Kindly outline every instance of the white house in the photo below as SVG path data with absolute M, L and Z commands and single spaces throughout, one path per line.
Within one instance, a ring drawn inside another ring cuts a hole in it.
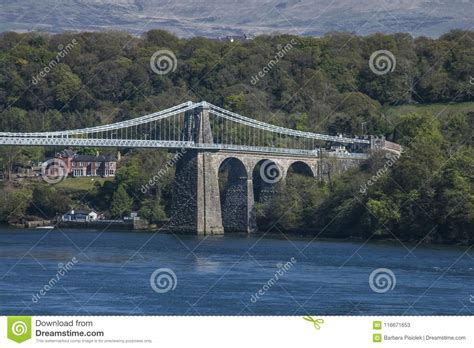
M 97 212 L 93 211 L 87 211 L 75 210 L 73 209 L 68 212 L 62 216 L 62 221 L 84 222 L 89 222 L 96 221 L 98 217 L 98 216 Z

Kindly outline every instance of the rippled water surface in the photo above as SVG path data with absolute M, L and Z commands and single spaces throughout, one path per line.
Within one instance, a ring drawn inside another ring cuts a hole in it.
M 289 240 L 283 238 L 239 235 L 228 235 L 219 237 L 177 236 L 169 234 L 81 230 L 24 230 L 0 228 L 0 311 L 4 314 L 147 314 L 209 315 L 213 314 L 232 315 L 349 314 L 353 315 L 374 314 L 473 314 L 474 308 L 474 264 L 474 251 L 465 247 L 443 246 L 418 246 L 410 253 L 415 246 L 396 243 L 373 243 L 324 241 L 296 238 Z M 159 268 L 169 268 L 177 278 L 155 277 L 155 288 L 161 292 L 154 291 L 150 281 L 152 274 Z M 394 274 L 374 279 L 375 292 L 369 285 L 369 275 L 378 268 L 386 268 Z M 57 272 L 69 262 L 71 267 L 67 272 Z M 168 287 L 172 288 L 163 294 L 160 289 Z

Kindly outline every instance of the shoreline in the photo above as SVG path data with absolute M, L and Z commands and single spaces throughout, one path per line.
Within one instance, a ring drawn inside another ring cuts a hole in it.
M 467 241 L 439 241 L 421 242 L 418 240 L 404 240 L 392 238 L 385 238 L 378 236 L 373 236 L 369 238 L 364 238 L 357 236 L 338 237 L 336 236 L 326 236 L 313 238 L 318 235 L 318 231 L 313 231 L 303 230 L 305 231 L 291 230 L 293 231 L 273 232 L 267 232 L 259 231 L 251 233 L 245 232 L 227 232 L 223 234 L 205 235 L 208 237 L 247 237 L 251 236 L 274 239 L 288 239 L 287 237 L 298 240 L 309 240 L 331 242 L 377 243 L 394 243 L 398 244 L 402 243 L 410 245 L 439 246 L 447 246 L 470 247 L 474 244 Z M 201 236 L 194 233 L 179 232 L 175 232 L 168 229 L 158 227 L 152 223 L 145 228 L 134 228 L 129 224 L 120 223 L 111 225 L 107 224 L 106 228 L 102 229 L 106 223 L 101 223 L 97 224 L 91 223 L 81 223 L 62 225 L 53 224 L 54 228 L 49 230 L 59 229 L 64 230 L 76 230 L 85 229 L 85 232 L 96 232 L 147 233 L 155 233 L 185 236 Z M 1 222 L 0 226 L 12 230 L 42 230 L 41 228 L 18 226 L 2 223 Z

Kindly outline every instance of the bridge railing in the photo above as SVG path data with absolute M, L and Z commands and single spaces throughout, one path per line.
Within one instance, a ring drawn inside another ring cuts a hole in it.
M 214 150 L 218 151 L 223 150 L 227 150 L 245 152 L 267 153 L 272 154 L 284 154 L 301 156 L 310 157 L 319 157 L 323 155 L 328 157 L 347 158 L 360 159 L 364 159 L 368 158 L 368 154 L 364 153 L 353 153 L 347 152 L 343 153 L 331 151 L 327 151 L 323 149 L 304 150 L 298 149 L 292 149 L 269 147 L 250 146 L 240 145 L 212 144 L 197 144 L 192 148 L 196 148 L 206 150 Z

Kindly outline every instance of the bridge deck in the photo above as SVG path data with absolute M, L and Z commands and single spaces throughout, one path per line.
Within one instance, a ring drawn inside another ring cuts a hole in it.
M 141 148 L 174 149 L 191 149 L 211 151 L 219 151 L 224 150 L 226 151 L 271 154 L 276 155 L 288 155 L 308 157 L 316 157 L 320 155 L 320 149 L 309 150 L 272 147 L 251 146 L 220 144 L 198 144 L 193 142 L 179 141 L 136 140 L 129 140 L 109 139 L 105 140 L 99 139 L 84 139 L 62 138 L 36 138 L 0 137 L 0 145 L 29 146 L 76 146 L 99 147 L 118 147 Z M 363 159 L 369 156 L 364 153 L 351 153 L 323 152 L 331 157 L 350 158 L 358 158 Z

